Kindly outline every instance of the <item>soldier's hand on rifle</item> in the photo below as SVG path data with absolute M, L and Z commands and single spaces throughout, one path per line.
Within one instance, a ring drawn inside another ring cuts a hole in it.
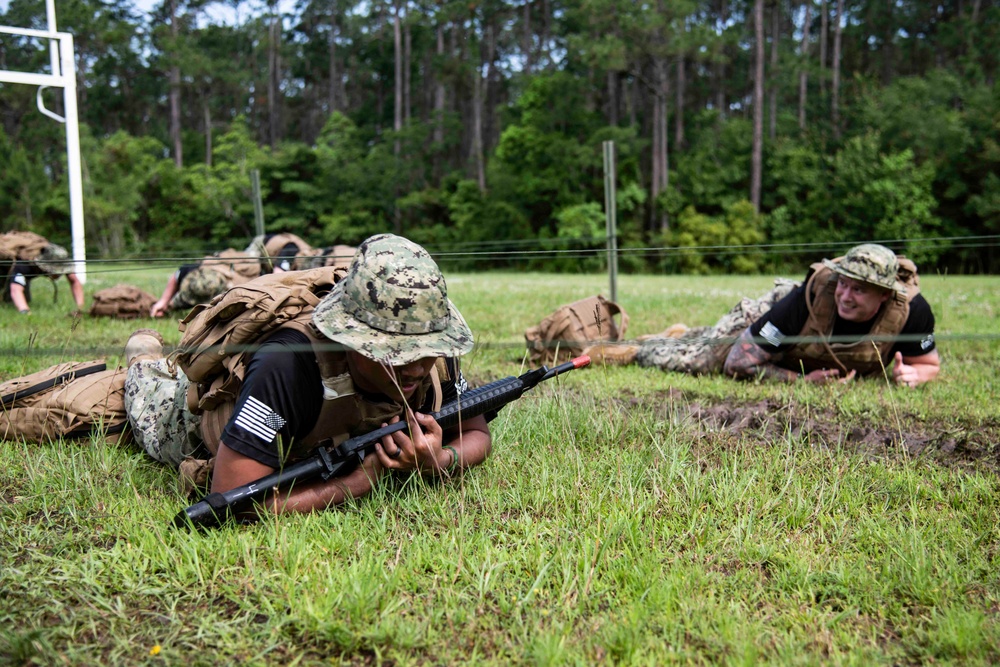
M 383 466 L 391 470 L 417 470 L 424 474 L 433 474 L 447 467 L 450 461 L 450 454 L 443 450 L 443 434 L 441 426 L 430 415 L 413 412 L 407 407 L 409 428 L 384 436 L 376 448 L 376 453 Z M 390 423 L 399 422 L 399 417 L 395 417 Z

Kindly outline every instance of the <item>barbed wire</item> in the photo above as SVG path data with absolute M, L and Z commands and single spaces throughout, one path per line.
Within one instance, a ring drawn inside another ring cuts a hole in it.
M 438 259 L 506 260 L 511 261 L 550 257 L 566 259 L 604 257 L 608 251 L 605 247 L 579 248 L 580 243 L 604 244 L 606 237 L 591 237 L 584 239 L 538 239 L 465 242 L 424 246 Z M 766 244 L 628 247 L 619 249 L 619 256 L 656 254 L 665 257 L 699 253 L 720 256 L 754 253 L 768 253 L 787 256 L 851 248 L 859 241 L 837 241 L 832 242 L 770 243 Z M 164 267 L 199 263 L 213 258 L 205 252 L 194 255 L 172 256 L 148 256 L 141 258 L 99 258 L 87 260 L 89 274 L 107 274 L 161 271 Z M 900 239 L 880 239 L 872 241 L 888 246 L 902 243 L 930 247 L 1000 247 L 1000 235 L 946 236 Z M 122 347 L 39 347 L 30 341 L 26 347 L 0 348 L 0 353 L 7 355 L 55 356 L 71 354 L 89 356 L 114 356 L 122 354 Z M 905 343 L 922 340 L 924 335 L 901 335 L 888 337 L 870 336 L 856 337 L 789 336 L 783 339 L 785 344 L 834 343 L 854 343 L 860 341 Z M 655 338 L 668 345 L 715 346 L 732 345 L 737 338 L 731 336 L 705 335 L 689 332 L 678 338 Z M 646 335 L 644 341 L 613 342 L 604 340 L 581 341 L 555 340 L 534 345 L 550 351 L 573 346 L 605 345 L 609 347 L 624 345 L 654 345 Z M 1000 340 L 1000 333 L 975 334 L 969 333 L 936 333 L 936 341 L 973 341 L 990 342 Z M 475 347 L 481 350 L 527 350 L 524 340 L 497 341 L 480 338 Z M 263 263 L 260 257 L 248 256 L 244 258 L 216 258 L 220 264 Z M 242 347 L 227 346 L 227 353 L 254 352 L 258 345 Z M 316 259 L 316 255 L 298 255 L 281 259 Z M 60 263 L 37 259 L 32 262 L 39 265 Z M 330 254 L 323 259 L 347 257 Z M 344 349 L 331 343 L 330 350 Z M 539 244 L 555 246 L 550 248 L 538 248 Z M 527 248 L 513 251 L 512 247 Z M 10 259 L 3 264 L 14 264 Z M 707 327 L 696 327 L 701 332 Z M 759 344 L 767 341 L 754 339 Z
M 912 238 L 877 239 L 869 241 L 848 241 L 677 246 L 659 245 L 618 247 L 618 257 L 623 258 L 634 257 L 668 259 L 697 255 L 707 255 L 718 258 L 742 255 L 762 255 L 782 257 L 850 248 L 863 242 L 873 242 L 890 247 L 908 244 L 925 251 L 1000 247 L 1000 235 L 979 235 L 975 236 L 947 236 Z M 558 258 L 563 260 L 582 259 L 602 259 L 607 256 L 606 237 L 587 237 L 575 239 L 533 239 L 462 242 L 424 246 L 431 255 L 440 260 L 477 260 L 485 262 L 512 262 Z M 86 259 L 88 275 L 123 271 L 115 266 L 128 265 L 128 271 L 158 271 L 168 266 L 175 267 L 211 260 L 211 252 L 176 255 L 141 254 L 131 257 Z M 245 258 L 218 258 L 219 263 L 237 265 L 263 262 L 259 257 L 249 256 Z M 45 260 L 40 258 L 30 261 L 41 267 L 69 262 L 74 260 Z M 316 259 L 312 254 L 281 257 L 289 261 Z M 346 255 L 328 254 L 323 259 L 349 259 Z
M 665 345 L 713 347 L 730 346 L 741 338 L 737 335 L 716 336 L 695 334 L 676 337 L 644 336 L 642 340 L 636 339 L 617 341 L 601 340 L 555 339 L 529 344 L 524 341 L 504 341 L 476 340 L 474 349 L 496 351 L 514 350 L 525 351 L 530 349 L 554 351 L 602 346 L 609 348 L 624 347 L 655 347 Z M 123 354 L 124 345 L 92 346 L 38 346 L 30 343 L 24 347 L 0 347 L 0 354 L 15 356 L 63 356 L 71 354 L 81 357 L 114 357 Z M 790 345 L 817 343 L 844 344 L 894 342 L 918 342 L 926 339 L 926 334 L 901 334 L 894 335 L 836 336 L 786 336 L 781 343 Z M 201 354 L 223 352 L 226 356 L 256 352 L 261 344 L 231 344 L 201 348 L 188 348 L 178 345 L 164 345 L 164 354 L 170 356 L 196 353 Z M 934 342 L 968 341 L 979 342 L 1000 342 L 1000 333 L 935 333 Z M 282 343 L 283 351 L 289 353 L 314 351 L 335 352 L 350 351 L 348 347 L 332 341 L 327 343 L 304 344 Z M 770 344 L 768 340 L 758 335 L 750 338 L 758 345 Z

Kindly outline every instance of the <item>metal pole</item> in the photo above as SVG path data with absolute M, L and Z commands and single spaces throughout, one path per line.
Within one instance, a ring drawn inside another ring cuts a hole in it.
M 259 236 L 264 236 L 264 219 L 262 207 L 262 199 L 260 183 L 260 173 L 258 169 L 251 169 L 251 175 L 252 185 L 256 235 Z
M 610 287 L 610 301 L 617 301 L 617 285 L 618 263 L 616 217 L 616 174 L 614 141 L 604 141 L 602 145 L 603 149 L 605 180 L 605 203 L 608 267 Z
M 53 76 L 59 76 L 60 72 L 60 48 L 54 39 L 50 44 L 50 55 L 52 71 Z M 46 0 L 47 28 L 49 33 L 56 33 L 57 29 L 54 0 Z
M 50 31 L 19 29 L 0 26 L 0 34 L 20 35 L 50 40 L 51 65 L 53 70 L 52 74 L 41 74 L 0 69 L 0 82 L 38 86 L 36 101 L 39 111 L 46 116 L 66 125 L 67 155 L 67 178 L 69 190 L 74 269 L 82 284 L 86 282 L 86 265 L 85 232 L 80 155 L 79 127 L 76 90 L 74 44 L 72 34 L 55 32 L 54 0 L 47 0 L 46 6 Z M 64 117 L 45 108 L 42 92 L 47 87 L 61 87 L 64 93 Z
M 74 270 L 81 283 L 86 283 L 86 257 L 81 160 L 75 70 L 73 35 L 67 34 L 58 40 L 62 64 L 67 150 L 67 163 L 74 265 Z

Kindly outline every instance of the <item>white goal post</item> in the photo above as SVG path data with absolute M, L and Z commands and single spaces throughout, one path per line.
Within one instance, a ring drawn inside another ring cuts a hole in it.
M 56 32 L 55 27 L 53 0 L 47 0 L 49 30 L 41 31 L 0 26 L 0 38 L 4 34 L 32 37 L 50 41 L 51 47 L 52 74 L 45 74 L 0 70 L 0 82 L 38 86 L 37 103 L 40 112 L 66 125 L 67 162 L 74 270 L 81 282 L 86 282 L 86 259 L 81 162 L 73 36 L 68 33 Z M 45 108 L 42 99 L 42 92 L 46 87 L 61 88 L 64 94 L 64 118 Z

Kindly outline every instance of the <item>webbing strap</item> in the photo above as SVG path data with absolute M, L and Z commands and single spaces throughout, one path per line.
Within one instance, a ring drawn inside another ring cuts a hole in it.
M 71 439 L 89 437 L 92 433 L 111 434 L 117 434 L 122 432 L 128 425 L 127 419 L 123 419 L 123 421 L 118 424 L 105 427 L 99 424 L 94 424 L 82 426 L 66 433 L 61 436 L 64 439 Z
M 106 370 L 106 363 L 99 363 L 92 366 L 68 371 L 48 380 L 43 381 L 33 386 L 24 389 L 16 390 L 7 395 L 0 398 L 0 402 L 4 408 L 8 408 L 13 404 L 15 400 L 29 397 L 75 378 L 83 377 L 88 375 Z

